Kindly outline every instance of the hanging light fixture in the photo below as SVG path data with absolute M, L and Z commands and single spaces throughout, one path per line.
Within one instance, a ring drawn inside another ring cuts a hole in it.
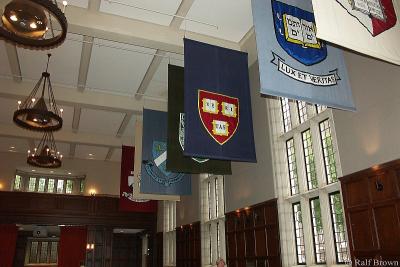
M 63 121 L 62 118 L 62 109 L 58 110 L 56 102 L 53 93 L 53 91 L 50 79 L 50 75 L 48 72 L 49 61 L 51 54 L 48 54 L 48 58 L 46 70 L 41 77 L 30 94 L 24 102 L 18 101 L 18 109 L 14 112 L 13 121 L 20 127 L 36 131 L 56 131 L 62 128 Z
M 4 7 L 4 11 L 1 18 L 0 37 L 1 38 L 26 48 L 35 49 L 49 49 L 54 48 L 62 44 L 66 37 L 68 25 L 64 12 L 68 1 L 63 1 L 64 6 L 63 11 L 61 11 L 56 0 L 13 0 Z
M 32 151 L 28 150 L 27 163 L 31 165 L 36 167 L 49 168 L 57 168 L 61 167 L 62 163 L 62 159 L 63 157 L 57 149 L 52 132 L 45 132 L 38 146 Z

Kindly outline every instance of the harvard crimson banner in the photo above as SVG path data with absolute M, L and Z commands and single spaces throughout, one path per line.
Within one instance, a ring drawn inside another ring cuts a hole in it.
M 230 161 L 229 161 L 189 157 L 183 156 L 185 132 L 184 115 L 184 68 L 179 66 L 169 65 L 168 68 L 168 135 L 167 150 L 168 154 L 166 167 L 168 171 L 191 173 L 201 173 L 224 174 L 232 174 Z
M 395 64 L 400 65 L 400 27 L 397 16 L 400 14 L 399 0 L 312 0 L 315 17 L 318 29 L 317 36 L 322 39 L 367 55 L 381 59 Z
M 119 211 L 142 212 L 157 212 L 157 201 L 141 200 L 134 198 L 133 193 L 133 189 L 134 183 L 133 176 L 134 162 L 135 148 L 128 146 L 122 146 L 121 167 L 120 197 L 119 206 Z
M 184 100 L 185 122 L 184 147 L 184 155 L 194 157 L 239 161 L 256 162 L 249 83 L 248 64 L 248 58 L 246 53 L 215 46 L 191 40 L 185 38 L 184 43 L 185 74 L 184 79 Z
M 143 127 L 142 150 L 142 158 L 141 175 L 140 192 L 148 194 L 182 195 L 187 195 L 191 194 L 191 176 L 187 174 L 170 172 L 166 170 L 167 150 L 167 136 L 168 120 L 166 112 L 144 109 L 143 112 Z
M 311 0 L 252 0 L 253 16 L 256 34 L 260 75 L 261 89 L 262 94 L 285 97 L 347 110 L 355 110 L 342 51 L 327 44 L 316 37 L 316 29 L 312 7 Z

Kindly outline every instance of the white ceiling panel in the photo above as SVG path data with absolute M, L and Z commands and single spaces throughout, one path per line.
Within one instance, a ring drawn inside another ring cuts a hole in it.
M 1 64 L 0 65 L 0 75 L 5 76 L 11 76 L 11 70 L 10 70 L 8 57 L 6 52 L 5 43 L 4 41 L 0 41 L 0 62 L 4 62 Z
M 106 135 L 116 135 L 117 132 L 124 118 L 125 114 L 121 113 L 100 110 L 86 109 L 82 109 L 80 121 L 79 126 L 79 132 L 92 133 Z
M 107 154 L 109 149 L 106 147 L 93 146 L 81 145 L 77 145 L 76 148 L 75 153 L 75 157 L 83 159 L 103 160 L 105 160 Z
M 78 78 L 83 37 L 79 35 L 71 33 L 67 35 L 67 40 L 60 47 L 47 51 L 40 51 L 18 48 L 18 54 L 23 78 L 38 81 L 42 72 L 45 71 L 48 53 L 53 54 L 50 60 L 49 71 L 52 84 L 61 84 L 76 87 Z M 57 91 L 53 92 L 57 100 Z
M 27 152 L 29 149 L 28 144 L 28 140 L 26 139 L 16 138 L 0 137 L 0 151 L 6 152 L 10 152 L 27 153 Z
M 110 161 L 120 162 L 121 161 L 122 149 L 114 149 L 113 153 L 110 159 Z
M 145 94 L 148 96 L 156 97 L 160 97 L 167 100 L 168 90 L 168 64 L 184 67 L 183 55 L 169 53 L 170 58 L 164 58 L 160 64 L 151 81 Z
M 0 123 L 8 124 L 12 124 L 13 122 L 13 114 L 14 112 L 17 108 L 18 107 L 17 100 L 11 99 L 0 98 L 0 105 L 1 109 L 0 116 Z M 23 99 L 20 100 L 23 101 Z
M 92 90 L 100 91 L 122 95 L 127 95 L 131 96 L 135 93 L 141 82 L 154 56 L 140 53 L 136 51 L 153 54 L 157 51 L 153 49 L 145 48 L 98 39 L 95 39 L 95 44 L 100 44 L 93 47 L 87 82 L 87 87 Z
M 229 40 L 235 42 L 239 42 L 250 29 L 253 24 L 252 18 L 251 1 L 247 0 L 196 0 L 193 4 L 187 15 L 187 18 L 195 19 L 201 21 L 212 24 L 217 25 L 219 29 L 209 26 L 189 21 L 186 21 L 186 30 L 223 39 Z M 185 23 L 181 23 L 181 30 L 185 29 Z
M 126 17 L 132 19 L 140 20 L 148 22 L 162 25 L 169 26 L 173 18 L 172 16 L 165 15 L 152 12 L 140 9 L 141 8 L 158 11 L 167 14 L 175 14 L 179 7 L 181 0 L 119 0 L 118 2 L 124 3 L 125 5 L 115 3 L 111 3 L 105 0 L 101 0 L 100 11 L 106 13 Z M 130 6 L 135 6 L 139 8 L 136 8 Z

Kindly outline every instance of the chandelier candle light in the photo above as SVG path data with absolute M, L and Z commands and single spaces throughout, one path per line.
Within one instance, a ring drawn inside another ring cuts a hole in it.
M 1 18 L 0 33 L 0 38 L 25 48 L 34 49 L 41 49 L 45 50 L 54 48 L 62 44 L 66 38 L 68 28 L 68 24 L 64 14 L 67 1 L 63 1 L 63 10 L 60 9 L 56 0 L 13 0 L 4 7 L 3 14 Z
M 38 146 L 34 150 L 33 152 L 29 150 L 28 151 L 27 163 L 31 165 L 36 167 L 49 168 L 57 168 L 61 167 L 63 155 L 58 151 L 56 146 L 52 132 L 45 132 Z
M 58 108 L 55 100 L 49 74 L 48 71 L 49 61 L 51 54 L 48 54 L 48 58 L 46 70 L 41 77 L 30 94 L 24 102 L 18 101 L 18 109 L 14 112 L 13 121 L 19 126 L 26 129 L 43 132 L 56 131 L 61 129 L 63 124 L 62 115 L 63 110 Z M 39 89 L 42 84 L 41 91 Z

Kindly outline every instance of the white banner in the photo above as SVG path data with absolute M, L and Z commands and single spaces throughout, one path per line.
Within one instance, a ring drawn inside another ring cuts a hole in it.
M 400 14 L 399 1 L 395 0 L 312 0 L 317 30 L 317 37 L 321 39 L 350 49 L 376 58 L 400 65 L 400 26 L 397 16 Z

